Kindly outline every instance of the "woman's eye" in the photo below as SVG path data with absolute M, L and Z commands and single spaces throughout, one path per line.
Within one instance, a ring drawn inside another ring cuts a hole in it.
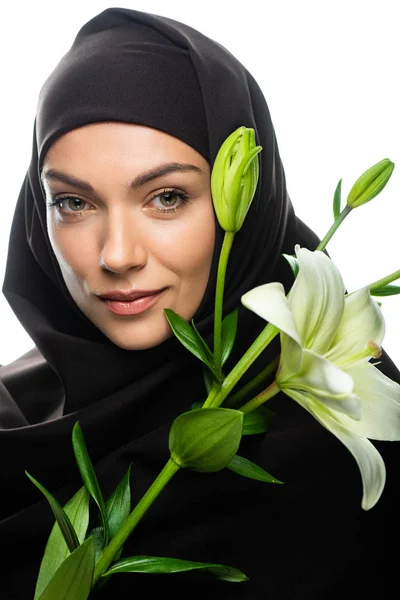
M 60 213 L 70 215 L 76 216 L 84 211 L 85 207 L 88 203 L 80 198 L 72 196 L 65 196 L 58 198 L 54 198 L 48 203 L 48 207 L 55 206 Z
M 72 210 L 74 212 L 83 210 L 83 206 L 86 202 L 78 198 L 72 197 L 69 198 L 66 198 L 62 199 L 65 203 L 67 208 Z
M 185 193 L 178 190 L 170 189 L 172 190 L 165 190 L 152 198 L 151 203 L 156 210 L 163 212 L 172 212 L 182 207 L 188 201 L 188 197 Z

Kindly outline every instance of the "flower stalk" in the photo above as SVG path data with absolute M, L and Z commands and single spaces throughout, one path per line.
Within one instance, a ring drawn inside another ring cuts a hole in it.
M 334 222 L 330 228 L 327 233 L 318 245 L 316 249 L 322 251 L 326 248 L 328 242 L 330 241 L 334 234 L 347 216 L 351 212 L 352 208 L 350 205 L 346 205 L 344 209 L 341 212 L 338 218 Z
M 276 395 L 281 391 L 276 381 L 275 381 L 259 394 L 247 403 L 238 409 L 245 414 L 250 412 L 254 410 Z
M 124 523 L 108 545 L 103 551 L 95 567 L 93 578 L 93 587 L 97 583 L 110 565 L 121 548 L 157 497 L 180 468 L 174 461 L 170 458 L 151 486 L 140 500 Z
M 238 391 L 227 399 L 224 404 L 225 407 L 234 407 L 238 405 L 242 400 L 250 395 L 252 391 L 260 386 L 269 376 L 275 372 L 278 366 L 279 362 L 279 355 L 270 363 L 255 377 L 251 381 Z
M 256 339 L 225 378 L 220 388 L 214 396 L 210 396 L 203 405 L 203 408 L 215 408 L 219 407 L 251 365 L 260 355 L 274 338 L 278 335 L 279 331 L 276 327 L 268 323 Z
M 388 159 L 384 159 L 379 162 L 368 169 L 361 175 L 353 185 L 347 197 L 346 205 L 335 220 L 329 230 L 316 249 L 323 251 L 330 240 L 341 224 L 351 211 L 351 210 L 369 202 L 379 194 L 384 188 L 388 182 L 394 169 L 394 163 Z M 334 216 L 340 209 L 341 179 L 335 192 L 334 203 Z
M 216 288 L 214 315 L 214 337 L 213 358 L 215 370 L 219 379 L 222 379 L 222 358 L 221 354 L 222 336 L 223 295 L 227 265 L 235 233 L 240 230 L 252 202 L 257 186 L 259 173 L 258 154 L 261 150 L 261 146 L 256 146 L 254 129 L 241 126 L 229 135 L 218 151 L 211 174 L 211 189 L 214 208 L 219 223 L 225 234 L 219 259 Z
M 367 287 L 369 288 L 371 295 L 376 290 L 387 285 L 392 282 L 400 278 L 400 269 L 399 269 L 384 277 L 374 282 Z
M 234 239 L 235 233 L 233 232 L 225 232 L 224 238 L 219 260 L 217 276 L 214 315 L 214 342 L 213 351 L 214 365 L 218 373 L 222 378 L 221 349 L 221 336 L 222 328 L 223 306 L 223 299 L 226 271 L 230 253 Z

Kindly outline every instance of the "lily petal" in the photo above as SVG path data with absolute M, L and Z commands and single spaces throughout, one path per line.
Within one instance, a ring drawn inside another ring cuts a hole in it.
M 303 358 L 303 351 L 297 342 L 288 335 L 281 332 L 281 352 L 279 364 L 277 371 L 276 378 L 278 380 L 284 381 L 293 375 L 293 373 L 297 373 L 301 368 Z
M 328 411 L 323 411 L 315 410 L 315 402 L 311 401 L 305 401 L 305 394 L 299 394 L 293 390 L 285 392 L 298 402 L 328 430 L 344 444 L 354 457 L 360 470 L 363 487 L 362 509 L 367 510 L 371 509 L 378 501 L 384 488 L 386 479 L 386 470 L 384 462 L 381 456 L 377 450 L 369 440 L 351 432 L 334 418 Z
M 283 380 L 284 369 L 282 368 L 277 374 L 276 380 L 280 388 L 289 395 L 288 388 L 303 390 L 310 394 L 320 403 L 339 412 L 347 415 L 351 419 L 361 419 L 362 411 L 360 399 L 353 392 L 354 382 L 350 375 L 322 357 L 309 350 L 303 350 L 303 363 L 300 371 L 292 375 L 288 372 L 289 376 L 287 380 Z M 282 351 L 282 367 L 285 363 L 285 358 Z
M 345 296 L 345 303 L 342 318 L 332 342 L 331 347 L 325 355 L 326 358 L 336 363 L 344 364 L 348 363 L 352 356 L 364 350 L 369 341 L 372 340 L 380 347 L 385 333 L 385 324 L 381 309 L 377 303 L 371 296 L 368 287 L 365 287 Z
M 287 334 L 301 346 L 298 332 L 295 321 L 289 307 L 284 288 L 282 284 L 278 282 L 272 282 L 254 288 L 242 296 L 241 301 L 244 306 L 257 314 L 262 318 L 276 326 L 279 329 Z
M 325 426 L 344 444 L 354 457 L 357 463 L 361 473 L 363 488 L 362 508 L 365 510 L 371 509 L 378 501 L 384 489 L 386 478 L 386 470 L 384 462 L 378 451 L 368 439 L 353 434 L 345 428 L 337 425 L 336 421 L 329 419 L 325 419 Z
M 290 368 L 295 371 L 300 368 L 302 351 L 300 339 L 296 324 L 290 309 L 283 285 L 278 282 L 273 282 L 256 287 L 242 296 L 241 301 L 244 306 L 289 336 L 290 342 L 290 352 L 287 353 L 287 357 L 290 364 Z M 283 343 L 283 336 L 280 337 Z
M 362 418 L 358 422 L 348 419 L 344 414 L 340 419 L 344 426 L 361 436 L 377 440 L 400 441 L 400 385 L 384 375 L 378 368 L 367 362 L 359 362 L 345 369 L 354 380 L 354 391 L 362 400 Z
M 345 288 L 339 271 L 330 258 L 320 251 L 312 252 L 296 245 L 295 249 L 299 264 L 299 272 L 288 296 L 289 305 L 294 317 L 303 347 L 311 349 L 320 354 L 324 354 L 329 348 L 343 314 Z

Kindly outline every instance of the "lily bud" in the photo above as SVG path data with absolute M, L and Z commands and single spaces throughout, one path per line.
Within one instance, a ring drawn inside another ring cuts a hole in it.
M 262 146 L 256 146 L 254 129 L 241 126 L 226 139 L 220 148 L 214 164 L 211 176 L 211 189 L 214 206 L 218 220 L 222 228 L 228 232 L 237 232 L 241 228 L 254 196 L 259 176 L 259 167 L 257 154 L 262 150 Z
M 370 201 L 381 192 L 389 180 L 393 171 L 395 164 L 388 159 L 383 159 L 363 173 L 355 183 L 348 194 L 347 203 L 351 208 L 355 208 Z
M 214 472 L 225 468 L 236 454 L 241 440 L 243 427 L 243 413 L 234 409 L 206 408 L 184 413 L 177 417 L 171 427 L 169 439 L 169 447 L 172 459 L 179 467 L 201 472 Z

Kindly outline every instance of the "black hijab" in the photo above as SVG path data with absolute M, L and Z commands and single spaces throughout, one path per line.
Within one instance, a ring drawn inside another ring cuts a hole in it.
M 0 412 L 0 449 L 9 459 L 4 466 L 0 533 L 14 558 L 21 554 L 23 562 L 7 559 L 4 579 L 6 598 L 32 598 L 36 574 L 52 520 L 50 509 L 23 473 L 26 468 L 64 503 L 81 485 L 72 454 L 71 435 L 73 424 L 79 420 L 106 497 L 110 493 L 129 465 L 133 462 L 133 501 L 137 501 L 168 459 L 168 433 L 171 420 L 205 395 L 201 365 L 174 337 L 147 351 L 126 351 L 116 346 L 87 319 L 73 301 L 65 285 L 47 235 L 45 202 L 39 174 L 47 149 L 61 134 L 85 124 L 103 121 L 122 121 L 150 126 L 177 137 L 199 151 L 212 165 L 222 141 L 241 124 L 255 129 L 257 143 L 261 145 L 259 186 L 244 225 L 235 239 L 227 274 L 224 310 L 228 312 L 240 305 L 241 294 L 258 284 L 279 279 L 287 288 L 293 280 L 281 253 L 292 253 L 296 243 L 314 250 L 319 240 L 295 215 L 286 189 L 285 177 L 267 104 L 254 78 L 224 47 L 188 26 L 166 18 L 132 10 L 113 8 L 101 13 L 81 28 L 72 46 L 45 83 L 40 93 L 34 134 L 32 160 L 19 197 L 12 226 L 3 293 L 35 344 L 35 350 L 0 371 L 3 382 Z M 211 476 L 181 472 L 127 545 L 129 553 L 163 555 L 227 563 L 247 571 L 251 582 L 234 586 L 198 576 L 116 576 L 104 597 L 134 597 L 133 584 L 149 595 L 168 590 L 178 598 L 265 598 L 326 598 L 335 581 L 334 572 L 341 569 L 338 592 L 363 560 L 362 537 L 377 534 L 382 523 L 374 515 L 364 530 L 358 472 L 346 450 L 288 398 L 275 399 L 277 414 L 272 434 L 243 441 L 249 457 L 288 482 L 286 492 L 224 472 Z M 216 267 L 223 236 L 218 225 L 211 276 L 202 302 L 194 318 L 199 331 L 211 342 Z M 230 363 L 234 364 L 264 325 L 258 317 L 240 307 L 238 339 Z M 313 553 L 342 551 L 334 569 L 311 576 L 309 563 L 303 559 L 302 543 Z M 317 502 L 340 504 L 338 514 L 328 526 L 329 545 L 318 524 L 307 522 L 313 514 L 322 516 L 321 507 L 310 512 L 309 500 L 316 494 Z M 279 350 L 277 340 L 255 365 L 252 374 L 273 359 Z M 332 477 L 341 477 L 347 486 L 344 497 L 337 486 L 323 487 Z M 384 363 L 388 375 L 398 379 L 398 374 L 388 358 Z M 340 536 L 351 527 L 350 544 L 343 549 Z M 323 456 L 332 464 L 325 473 Z M 271 573 L 261 567 L 270 560 Z M 307 482 L 298 476 L 303 468 Z M 281 531 L 285 542 L 277 541 Z

